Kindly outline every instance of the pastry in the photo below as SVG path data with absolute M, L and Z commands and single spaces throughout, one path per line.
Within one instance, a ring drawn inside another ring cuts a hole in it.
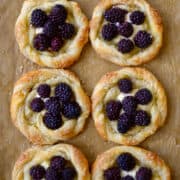
M 140 143 L 147 137 L 155 133 L 159 127 L 160 127 L 164 124 L 167 113 L 167 99 L 163 88 L 159 81 L 150 72 L 143 68 L 124 68 L 120 70 L 108 73 L 102 77 L 96 86 L 93 92 L 92 98 L 92 102 L 93 106 L 92 110 L 96 128 L 99 133 L 105 140 L 109 140 L 120 144 L 131 145 L 135 145 Z
M 11 103 L 11 114 L 13 122 L 18 129 L 32 142 L 36 144 L 51 144 L 56 142 L 59 140 L 65 140 L 71 138 L 75 136 L 82 131 L 85 125 L 86 120 L 90 112 L 90 102 L 88 97 L 85 93 L 78 79 L 72 72 L 65 70 L 59 70 L 42 69 L 30 72 L 29 72 L 19 79 L 16 83 L 13 92 Z
M 101 0 L 95 8 L 93 14 L 92 19 L 90 23 L 90 37 L 92 45 L 97 53 L 103 58 L 121 66 L 134 65 L 139 65 L 148 61 L 155 57 L 159 51 L 159 50 L 162 45 L 162 36 L 163 28 L 161 18 L 157 11 L 153 8 L 144 0 Z
M 60 179 L 65 180 L 90 180 L 90 176 L 89 172 L 88 163 L 84 155 L 76 148 L 70 145 L 66 144 L 57 144 L 59 145 L 40 147 L 33 147 L 27 150 L 23 153 L 21 155 L 15 164 L 12 175 L 12 180 L 25 180 L 29 179 L 36 180 L 43 180 L 41 179 L 52 180 Z
M 17 20 L 15 27 L 15 34 L 20 50 L 27 58 L 40 65 L 55 68 L 62 68 L 67 67 L 74 63 L 79 57 L 83 47 L 88 40 L 88 20 L 79 7 L 78 3 L 72 1 L 64 0 L 25 0 L 21 12 Z
M 92 172 L 92 180 L 136 180 L 170 180 L 171 178 L 170 171 L 168 167 L 162 159 L 160 158 L 154 153 L 141 148 L 129 146 L 116 146 L 118 147 L 114 147 L 98 156 L 93 165 Z

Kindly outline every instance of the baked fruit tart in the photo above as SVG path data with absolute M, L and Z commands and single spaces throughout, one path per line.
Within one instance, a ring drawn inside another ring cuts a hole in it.
M 116 146 L 118 147 L 114 147 L 98 156 L 93 165 L 92 172 L 92 180 L 170 180 L 171 178 L 169 167 L 167 166 L 163 160 L 154 153 L 141 148 L 128 146 Z
M 15 27 L 15 34 L 20 50 L 27 58 L 40 65 L 55 68 L 62 68 L 67 67 L 74 63 L 79 57 L 83 47 L 88 40 L 88 20 L 79 7 L 78 3 L 72 1 L 64 0 L 25 0 L 21 12 L 17 20 Z
M 88 163 L 85 157 L 80 150 L 79 150 L 73 146 L 66 144 L 60 144 L 58 145 L 42 147 L 33 147 L 27 150 L 23 153 L 21 155 L 15 164 L 12 176 L 12 180 L 45 180 L 43 179 L 50 180 L 90 180 L 90 176 L 89 172 Z
M 95 8 L 92 17 L 90 24 L 90 36 L 91 42 L 93 47 L 99 55 L 105 59 L 121 66 L 134 65 L 139 65 L 148 61 L 155 57 L 159 51 L 159 50 L 162 45 L 162 34 L 163 30 L 162 21 L 160 16 L 157 11 L 153 8 L 144 0 L 101 0 Z
M 147 137 L 155 133 L 159 127 L 160 127 L 164 124 L 167 113 L 167 100 L 164 89 L 160 83 L 155 77 L 155 76 L 145 69 L 143 68 L 123 68 L 123 69 L 116 71 L 108 73 L 102 77 L 96 86 L 93 92 L 92 99 L 92 107 L 93 119 L 94 119 L 96 128 L 100 135 L 106 140 L 112 141 L 120 144 L 131 145 L 135 145 L 140 143 Z
M 75 136 L 80 133 L 83 129 L 85 125 L 86 120 L 89 115 L 90 111 L 90 102 L 88 97 L 83 90 L 79 80 L 72 72 L 65 70 L 59 70 L 42 69 L 30 72 L 29 72 L 21 77 L 16 83 L 13 92 L 11 103 L 11 114 L 13 122 L 18 129 L 32 142 L 36 144 L 51 144 L 56 142 L 59 140 L 66 140 L 71 138 Z

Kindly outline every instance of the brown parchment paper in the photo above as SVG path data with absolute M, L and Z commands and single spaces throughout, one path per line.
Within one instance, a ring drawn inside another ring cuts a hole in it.
M 168 97 L 168 116 L 166 125 L 140 145 L 159 154 L 169 165 L 172 171 L 172 176 L 174 180 L 180 180 L 180 96 L 180 47 L 179 49 L 180 43 L 180 0 L 147 0 L 156 8 L 157 8 L 162 16 L 164 24 L 164 45 L 159 55 L 151 62 L 144 66 L 154 73 L 163 84 L 166 90 Z M 23 74 L 30 70 L 41 68 L 23 57 L 20 52 L 15 41 L 14 34 L 14 24 L 22 6 L 23 0 L 0 0 L 0 180 L 10 180 L 13 166 L 15 161 L 22 152 L 31 145 L 26 138 L 22 136 L 20 132 L 15 128 L 11 122 L 9 107 L 11 94 L 14 82 Z M 96 55 L 89 42 L 84 49 L 79 62 L 72 66 L 70 69 L 76 73 L 80 78 L 87 92 L 90 96 L 95 85 L 99 78 L 107 72 L 119 69 L 119 67 L 101 59 L 101 58 Z M 94 161 L 98 153 L 100 153 L 117 144 L 105 142 L 100 138 L 95 129 L 92 118 L 89 118 L 85 131 L 79 136 L 68 142 L 74 144 L 82 150 L 88 159 L 90 164 Z M 90 19 L 93 9 L 99 0 L 78 0 L 84 12 Z

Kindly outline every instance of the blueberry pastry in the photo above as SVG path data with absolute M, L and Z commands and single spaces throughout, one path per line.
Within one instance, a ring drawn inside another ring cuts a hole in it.
M 134 65 L 139 65 L 148 61 L 155 57 L 159 51 L 159 50 L 162 45 L 162 36 L 163 28 L 160 16 L 157 11 L 153 8 L 144 0 L 101 0 L 95 8 L 93 14 L 92 19 L 90 23 L 90 37 L 92 45 L 96 51 L 101 57 L 121 66 Z
M 70 145 L 66 144 L 59 144 L 59 145 L 40 147 L 33 147 L 27 150 L 23 153 L 21 155 L 15 164 L 12 176 L 12 180 L 90 180 L 90 176 L 89 172 L 88 163 L 84 155 L 76 148 Z
M 79 57 L 83 47 L 88 40 L 88 20 L 79 7 L 78 3 L 72 1 L 64 0 L 26 0 L 23 5 L 21 12 L 17 20 L 15 27 L 15 34 L 20 50 L 27 58 L 40 65 L 55 68 L 62 68 L 67 67 L 74 63 Z
M 155 133 L 159 127 L 160 127 L 164 124 L 167 113 L 167 100 L 164 89 L 160 83 L 153 74 L 143 68 L 124 68 L 120 70 L 108 73 L 102 77 L 95 87 L 92 97 L 92 110 L 96 128 L 101 136 L 106 140 L 112 141 L 120 144 L 131 145 L 135 145 L 140 143 L 147 137 Z
M 11 114 L 13 122 L 18 129 L 32 142 L 36 144 L 51 144 L 56 142 L 59 140 L 65 140 L 71 138 L 75 136 L 82 131 L 85 125 L 86 120 L 90 112 L 90 102 L 88 97 L 85 93 L 78 79 L 72 72 L 65 70 L 58 70 L 42 69 L 27 73 L 16 82 L 13 93 L 12 97 L 11 106 Z
M 92 172 L 92 180 L 171 180 L 170 170 L 163 160 L 154 153 L 141 148 L 129 146 L 117 146 L 99 155 L 95 161 L 93 165 Z

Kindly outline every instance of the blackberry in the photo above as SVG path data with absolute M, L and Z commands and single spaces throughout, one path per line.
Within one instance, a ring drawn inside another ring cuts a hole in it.
M 50 44 L 49 38 L 45 35 L 43 34 L 38 34 L 34 37 L 33 41 L 33 45 L 36 50 L 43 51 L 47 50 Z
M 150 116 L 147 112 L 142 110 L 138 110 L 136 113 L 135 118 L 135 124 L 141 126 L 146 126 L 150 124 Z
M 118 82 L 118 86 L 121 92 L 125 93 L 129 93 L 132 89 L 133 85 L 132 86 L 132 81 L 128 78 L 122 78 L 124 79 L 120 79 Z
M 62 179 L 65 180 L 73 180 L 75 178 L 76 174 L 76 173 L 75 169 L 71 167 L 69 167 L 65 168 L 62 172 Z
M 56 36 L 56 35 L 58 32 L 58 26 L 54 23 L 49 20 L 49 21 L 46 22 L 43 29 L 43 33 L 47 36 L 52 38 L 52 37 Z
M 49 85 L 47 84 L 42 84 L 38 86 L 37 91 L 40 97 L 45 98 L 49 97 L 50 95 L 51 90 Z
M 50 97 L 45 103 L 45 109 L 50 113 L 54 115 L 59 115 L 61 110 L 61 105 L 58 98 L 56 97 Z
M 65 23 L 59 27 L 60 33 L 62 38 L 65 39 L 71 39 L 75 34 L 75 28 L 73 24 L 67 23 Z
M 30 108 L 35 112 L 41 112 L 44 108 L 44 102 L 40 99 L 42 98 L 35 98 L 31 101 L 30 106 Z
M 61 127 L 62 123 L 62 120 L 60 115 L 58 115 L 54 116 L 54 115 L 48 112 L 46 112 L 43 118 L 43 121 L 46 127 L 49 129 L 55 130 Z
M 78 103 L 74 102 L 68 102 L 70 103 L 65 103 L 63 106 L 62 114 L 67 118 L 70 119 L 78 118 L 79 117 L 81 113 L 81 109 Z
M 120 179 L 123 180 L 133 180 L 135 179 L 131 176 L 128 175 L 122 178 Z
M 101 31 L 103 39 L 109 41 L 116 37 L 118 32 L 117 31 L 117 27 L 113 24 L 108 23 L 110 24 L 106 24 L 102 27 L 102 31 Z
M 108 21 L 112 23 L 120 22 L 120 23 L 124 22 L 125 16 L 127 13 L 127 11 L 123 9 L 119 8 L 111 8 L 107 10 L 106 10 L 104 14 L 104 18 Z
M 120 26 L 118 26 L 118 31 L 120 34 L 121 35 L 125 37 L 130 37 L 132 35 L 134 30 L 133 29 L 133 25 L 132 27 L 131 23 L 127 22 L 123 22 L 125 23 L 120 24 Z
M 137 105 L 136 99 L 132 96 L 127 96 L 123 99 L 122 103 L 122 107 L 124 111 L 128 114 L 132 114 L 135 113 L 135 112 Z
M 146 88 L 142 88 L 144 89 L 140 89 L 140 90 L 136 92 L 135 97 L 138 103 L 144 105 L 149 103 L 152 99 L 152 93 Z
M 68 84 L 64 83 L 61 83 L 57 85 L 55 89 L 55 94 L 59 99 L 61 102 L 65 102 L 70 101 L 70 100 L 73 95 L 72 89 L 71 88 Z
M 118 43 L 118 50 L 122 53 L 124 54 L 127 53 L 131 52 L 134 48 L 134 45 L 132 41 L 128 39 L 121 39 Z
M 123 170 L 128 171 L 132 170 L 135 166 L 136 164 L 136 159 L 129 153 L 122 153 L 122 154 L 118 156 L 117 161 L 118 166 Z
M 57 4 L 59 5 L 54 6 L 51 11 L 49 15 L 49 19 L 54 23 L 59 24 L 63 24 L 65 22 L 67 15 L 67 11 L 64 6 Z
M 43 27 L 43 26 L 47 20 L 47 16 L 45 12 L 40 9 L 37 9 L 33 11 L 31 17 L 31 24 L 35 27 Z
M 142 167 L 136 172 L 136 180 L 151 180 L 152 178 L 152 170 L 150 168 Z
M 63 40 L 62 39 L 58 37 L 54 37 L 51 41 L 51 50 L 54 51 L 59 51 L 63 45 Z
M 33 166 L 30 170 L 30 175 L 33 180 L 38 180 L 44 178 L 46 172 L 43 166 L 39 165 L 35 165 L 37 166 Z
M 56 170 L 60 170 L 64 169 L 66 162 L 66 161 L 63 157 L 59 156 L 56 156 L 52 157 L 52 158 L 50 162 L 50 167 L 54 168 Z
M 114 167 L 110 168 L 104 171 L 104 179 L 107 180 L 120 180 L 121 179 L 120 174 L 120 169 L 117 167 Z
M 46 170 L 46 174 L 45 179 L 48 180 L 59 180 L 61 178 L 59 173 L 57 172 L 59 171 L 57 171 L 51 167 L 50 167 Z
M 117 120 L 119 116 L 121 108 L 122 108 L 121 102 L 119 101 L 112 100 L 107 103 L 105 108 L 107 117 L 110 119 L 108 120 Z
M 143 12 L 139 11 L 135 11 L 131 13 L 130 18 L 130 19 L 132 23 L 138 25 L 143 24 L 145 20 L 145 16 Z
M 149 47 L 152 43 L 153 39 L 152 40 L 152 35 L 149 33 L 145 31 L 142 31 L 142 30 L 138 32 L 137 33 L 134 38 L 134 42 L 137 47 L 141 48 L 145 48 Z

